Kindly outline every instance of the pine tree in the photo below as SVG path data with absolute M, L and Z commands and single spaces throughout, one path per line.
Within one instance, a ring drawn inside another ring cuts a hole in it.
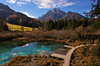
M 3 31 L 4 26 L 3 19 L 4 18 L 0 18 L 0 31 Z
M 65 30 L 67 26 L 67 21 L 69 20 L 65 19 L 64 24 L 64 30 Z
M 83 21 L 82 25 L 83 27 L 87 27 L 88 25 L 88 18 L 85 18 Z
M 57 22 L 57 30 L 60 30 L 60 22 Z
M 96 3 L 94 4 L 92 3 L 91 7 L 91 11 L 89 13 L 90 16 L 93 17 L 97 17 L 95 16 L 99 17 L 100 15 L 100 0 L 90 0 Z
M 8 26 L 6 24 L 6 22 L 5 24 L 3 18 L 0 17 L 0 32 L 6 30 L 8 30 Z

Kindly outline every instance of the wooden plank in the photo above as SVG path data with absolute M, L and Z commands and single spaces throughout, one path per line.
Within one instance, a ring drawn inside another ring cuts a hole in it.
M 50 56 L 59 58 L 64 59 L 65 57 L 65 55 L 54 53 L 53 52 Z
M 75 47 L 64 45 L 64 47 L 73 48 Z

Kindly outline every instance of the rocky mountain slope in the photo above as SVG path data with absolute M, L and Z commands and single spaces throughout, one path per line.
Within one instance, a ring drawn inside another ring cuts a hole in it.
M 38 18 L 39 20 L 43 20 L 48 21 L 49 19 L 53 20 L 64 19 L 68 18 L 66 19 L 79 19 L 77 18 L 81 19 L 85 18 L 85 17 L 77 13 L 69 11 L 66 13 L 57 8 L 52 9 L 54 10 L 50 10 L 45 14 L 43 15 Z
M 5 4 L 0 3 L 0 17 L 2 17 L 5 21 L 6 22 L 13 24 L 21 25 L 30 27 L 34 26 L 32 27 L 38 27 L 41 23 L 38 19 L 30 18 L 24 14 L 20 13 L 21 12 L 16 12 L 9 7 L 8 5 L 3 5 Z

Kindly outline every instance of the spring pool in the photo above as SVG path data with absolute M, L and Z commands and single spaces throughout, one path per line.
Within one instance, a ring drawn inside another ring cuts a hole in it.
M 16 47 L 12 44 L 10 44 L 0 45 L 0 65 L 4 64 L 8 62 L 12 59 L 12 57 L 20 55 L 20 56 L 31 55 L 37 54 L 38 55 L 45 55 L 43 54 L 47 55 L 51 54 L 50 53 L 55 51 L 60 48 L 63 48 L 63 44 L 58 43 L 44 42 L 35 42 L 33 43 L 28 43 L 22 46 L 16 46 Z

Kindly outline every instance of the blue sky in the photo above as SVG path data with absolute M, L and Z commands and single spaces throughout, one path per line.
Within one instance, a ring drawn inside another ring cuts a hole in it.
M 53 10 L 54 8 L 58 8 L 63 11 L 67 13 L 69 11 L 80 13 L 82 16 L 84 11 L 86 12 L 90 12 L 89 11 L 91 8 L 91 1 L 89 0 L 0 0 L 0 3 L 2 3 L 9 6 L 10 8 L 17 12 L 20 12 L 25 14 L 30 17 L 34 18 L 38 18 L 40 16 L 44 14 L 49 10 Z

